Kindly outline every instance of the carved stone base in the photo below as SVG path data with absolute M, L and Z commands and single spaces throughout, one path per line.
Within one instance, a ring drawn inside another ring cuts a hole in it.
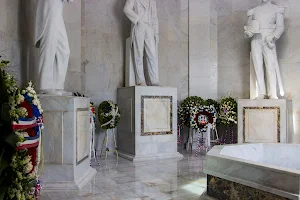
M 177 152 L 177 89 L 175 88 L 133 86 L 135 87 L 119 88 L 118 91 L 118 105 L 122 115 L 118 129 L 117 143 L 120 156 L 135 162 L 148 160 L 172 158 L 182 158 L 183 156 Z
M 96 174 L 96 170 L 90 167 L 90 151 L 89 144 L 90 132 L 89 109 L 90 101 L 88 98 L 65 96 L 40 95 L 41 104 L 44 110 L 44 123 L 45 128 L 42 134 L 42 142 L 45 166 L 40 179 L 44 190 L 77 190 L 81 188 Z

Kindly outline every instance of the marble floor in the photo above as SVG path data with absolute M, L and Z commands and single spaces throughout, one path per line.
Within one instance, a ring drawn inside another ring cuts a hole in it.
M 94 165 L 98 172 L 94 178 L 80 191 L 60 191 L 42 192 L 41 200 L 124 200 L 122 199 L 131 200 L 207 200 L 211 198 L 205 197 L 206 177 L 203 171 L 205 160 L 205 156 L 196 156 L 193 154 L 184 153 L 184 158 L 181 160 L 166 160 L 146 162 L 136 163 L 131 162 L 122 158 L 116 159 L 115 155 L 110 155 L 105 162 L 105 160 L 100 160 L 100 166 Z

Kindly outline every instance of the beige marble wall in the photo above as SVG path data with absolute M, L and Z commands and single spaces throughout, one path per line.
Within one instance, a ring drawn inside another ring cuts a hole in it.
M 188 32 L 188 0 L 158 0 L 157 3 L 158 15 L 160 31 L 159 56 L 159 70 L 160 82 L 163 86 L 170 87 L 176 87 L 178 90 L 178 100 L 180 101 L 188 96 L 188 39 L 189 41 Z
M 82 84 L 81 53 L 81 1 L 73 1 L 73 2 L 65 5 L 64 12 L 64 18 L 67 31 L 70 48 L 70 56 L 69 63 L 66 80 L 65 83 L 65 89 L 69 91 L 76 92 L 81 92 L 81 94 L 84 90 Z
M 218 97 L 225 96 L 229 91 L 234 97 L 245 98 L 249 98 L 249 64 L 250 40 L 244 38 L 243 31 L 243 27 L 247 22 L 246 10 L 247 10 L 260 4 L 261 0 L 243 0 L 239 1 L 231 0 L 217 0 L 218 22 Z M 300 1 L 296 0 L 275 0 L 277 1 L 272 1 L 278 5 L 286 8 L 285 16 L 286 30 L 285 32 L 277 43 L 278 47 L 278 55 L 280 64 L 280 68 L 286 93 L 286 98 L 293 100 L 293 108 L 294 130 L 292 141 L 296 143 L 300 143 L 300 95 L 299 97 L 300 90 L 299 86 L 300 82 L 300 55 L 300 44 L 299 40 L 300 32 Z
M 1 0 L 0 3 L 0 54 L 3 58 L 11 61 L 8 71 L 15 76 L 20 84 L 21 78 L 21 56 L 22 42 L 20 34 L 19 19 L 18 13 L 20 4 L 21 4 L 20 0 Z M 19 13 L 20 15 L 23 13 Z
M 88 0 L 82 1 L 82 65 L 83 81 L 85 92 L 97 106 L 104 100 L 112 100 L 116 103 L 117 92 L 117 88 L 124 87 L 125 65 L 125 39 L 130 36 L 131 24 L 122 11 L 126 0 Z M 178 99 L 182 101 L 188 94 L 188 0 L 159 0 L 157 3 L 160 33 L 159 54 L 159 69 L 160 81 L 163 86 L 175 87 L 178 88 Z M 104 134 L 98 124 L 97 131 L 97 137 L 100 144 Z M 109 145 L 112 146 L 112 141 Z
M 126 0 L 114 0 L 108 1 L 100 0 L 89 0 L 84 3 L 85 10 L 83 22 L 83 38 L 82 42 L 83 48 L 83 70 L 85 74 L 85 84 L 86 94 L 99 101 L 106 99 L 116 100 L 116 88 L 124 86 L 124 73 L 125 39 L 130 36 L 130 22 L 123 13 L 123 7 Z M 160 81 L 163 86 L 169 86 L 178 88 L 179 99 L 185 98 L 188 93 L 188 4 L 188 0 L 164 0 L 157 1 L 158 15 L 160 31 L 159 56 L 159 69 Z
M 200 96 L 205 99 L 211 98 L 216 100 L 217 96 L 218 84 L 217 80 L 218 76 L 217 53 L 217 19 L 216 0 L 205 0 L 201 1 L 197 0 L 190 0 L 189 3 L 189 71 L 189 91 L 191 96 Z

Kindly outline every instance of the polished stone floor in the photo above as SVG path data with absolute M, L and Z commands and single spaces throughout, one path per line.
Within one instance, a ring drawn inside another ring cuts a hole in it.
M 184 158 L 181 160 L 166 160 L 146 162 L 136 163 L 131 162 L 122 158 L 116 159 L 115 155 L 110 155 L 105 162 L 105 160 L 100 160 L 100 166 L 94 165 L 98 172 L 96 176 L 80 191 L 62 191 L 42 192 L 41 200 L 119 200 L 127 199 L 128 200 L 205 200 L 210 199 L 204 195 L 206 184 L 206 177 L 203 171 L 205 160 L 205 156 L 196 156 L 193 154 L 184 153 Z

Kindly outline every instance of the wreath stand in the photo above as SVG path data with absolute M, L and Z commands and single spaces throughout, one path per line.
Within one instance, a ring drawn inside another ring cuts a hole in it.
M 93 117 L 91 117 L 90 122 L 90 137 L 91 137 L 90 141 L 91 139 L 90 144 L 90 150 L 91 154 L 90 167 L 92 164 L 92 159 L 96 159 L 94 160 L 96 161 L 98 165 L 100 165 L 99 160 L 98 162 L 97 155 L 95 145 L 95 123 L 93 119 Z
M 196 156 L 198 153 L 205 152 L 205 153 L 208 152 L 211 148 L 211 144 L 212 142 L 217 143 L 219 140 L 218 134 L 216 129 L 210 124 L 208 127 L 206 132 L 197 132 L 196 130 L 192 129 L 190 129 L 189 134 L 188 142 L 187 146 L 187 150 L 188 152 L 190 148 L 192 153 L 192 149 L 195 136 L 196 138 Z M 210 139 L 213 138 L 213 140 Z
M 212 132 L 216 134 L 212 137 L 217 137 L 217 141 L 218 140 L 218 136 L 217 131 L 213 131 L 216 129 L 214 129 L 212 124 L 209 124 L 207 128 L 206 132 L 202 131 L 197 133 L 197 140 L 196 155 L 203 152 L 206 153 L 211 149 L 211 134 Z M 205 133 L 205 138 L 204 136 Z
M 107 129 L 106 130 L 105 136 L 103 140 L 102 147 L 100 155 L 101 158 L 102 156 L 102 155 L 104 147 L 104 142 L 106 147 L 105 154 L 105 160 L 106 160 L 108 152 L 115 152 L 117 156 L 117 160 L 118 158 L 118 150 L 116 142 L 116 137 L 114 131 L 114 129 Z M 115 150 L 109 150 L 108 145 L 108 135 L 109 130 L 111 130 L 111 131 L 113 135 Z

